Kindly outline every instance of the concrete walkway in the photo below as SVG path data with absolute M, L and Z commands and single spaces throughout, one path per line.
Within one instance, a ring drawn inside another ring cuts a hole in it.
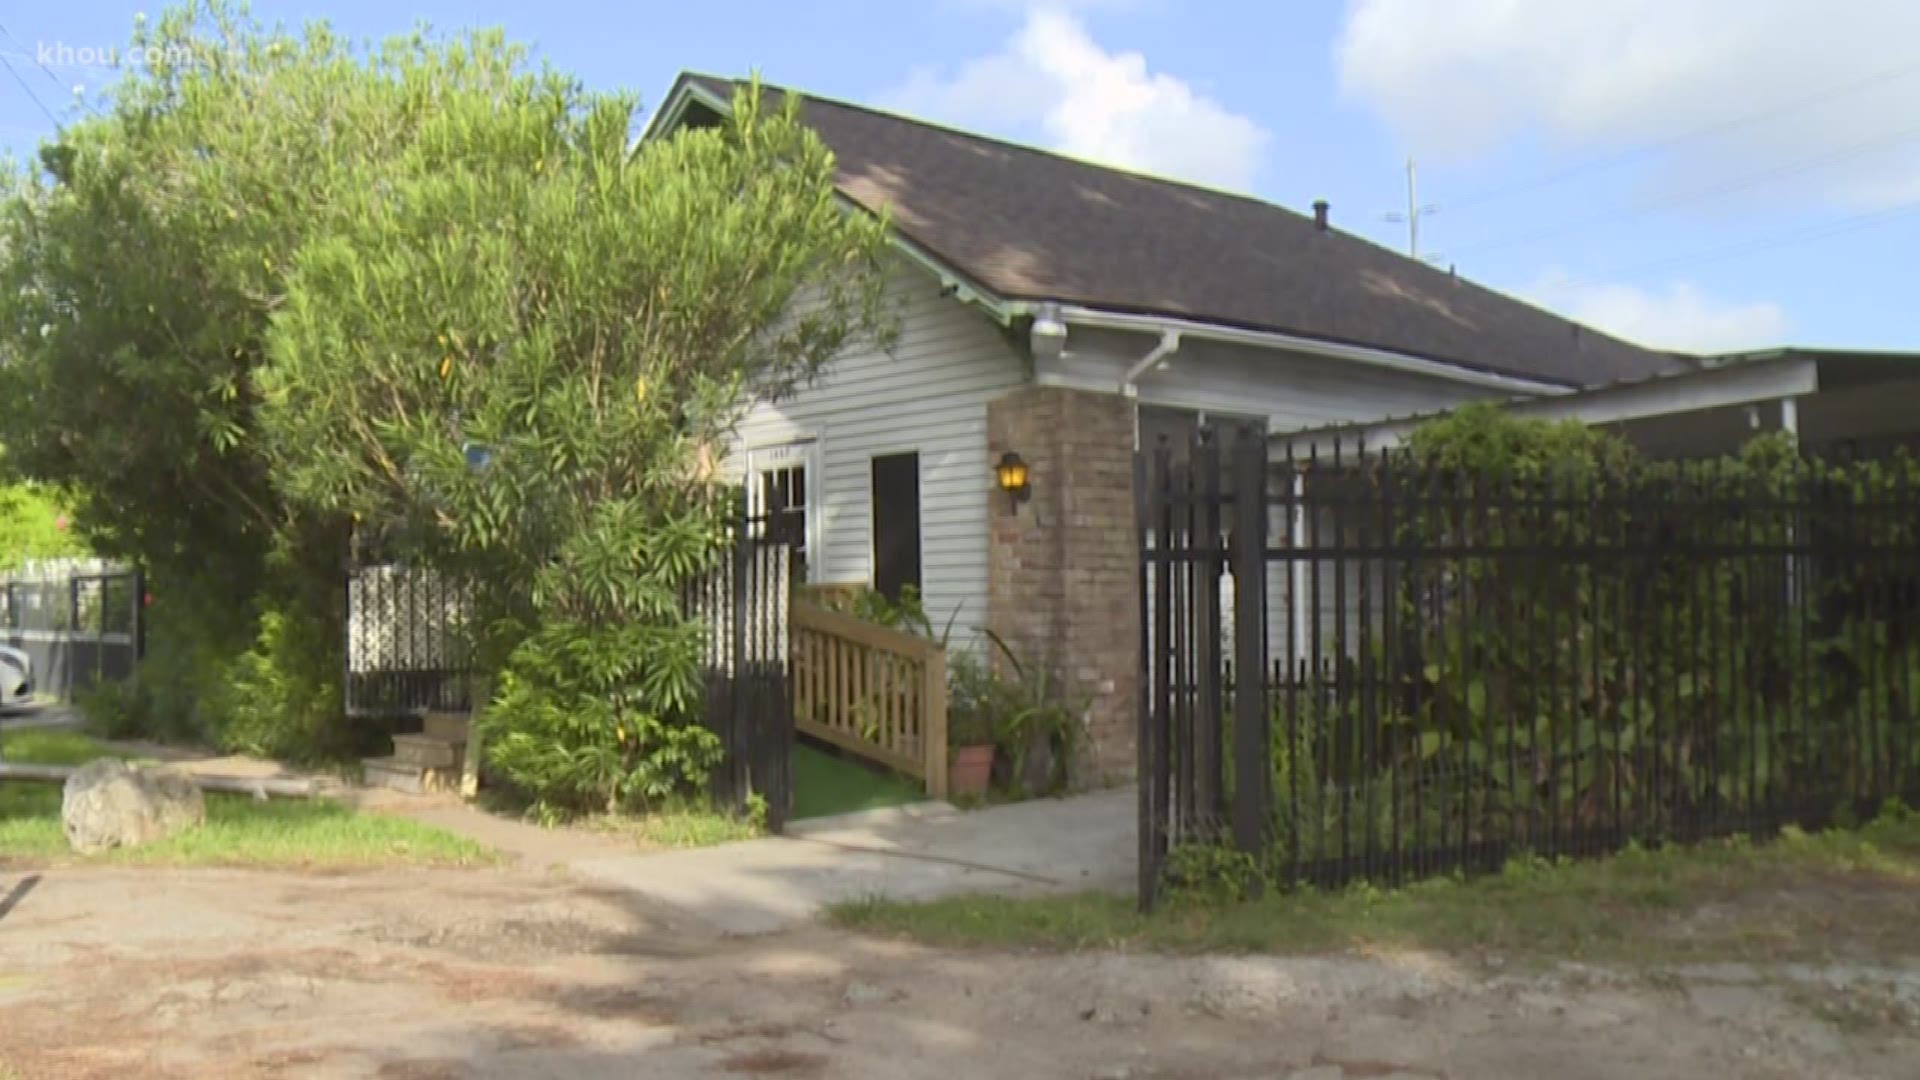
M 872 897 L 912 900 L 978 893 L 1021 895 L 1097 890 L 1127 892 L 1135 886 L 1137 801 L 1132 787 L 963 812 L 940 802 L 794 822 L 783 836 L 685 850 L 638 851 L 617 838 L 571 829 L 551 829 L 490 813 L 453 798 L 409 796 L 356 788 L 333 777 L 317 777 L 322 791 L 361 809 L 407 816 L 479 840 L 531 865 L 562 870 L 681 909 L 722 934 L 769 933 L 813 918 L 829 904 Z M 289 778 L 303 775 L 271 761 L 141 743 L 114 743 L 115 748 L 196 772 L 228 776 Z M 22 710 L 0 718 L 6 728 L 76 724 L 71 711 L 56 705 Z
M 690 850 L 573 860 L 566 864 L 574 873 L 692 911 L 725 934 L 769 933 L 811 918 L 831 903 L 874 897 L 913 900 L 976 893 L 1027 895 L 1090 890 L 1126 891 L 1133 887 L 1136 855 L 1136 795 L 1130 787 L 1059 799 L 1038 800 L 966 813 L 936 803 L 795 823 L 784 836 Z

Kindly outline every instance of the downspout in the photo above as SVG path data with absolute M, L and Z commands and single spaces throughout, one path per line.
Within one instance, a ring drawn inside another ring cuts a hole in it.
M 1121 379 L 1119 390 L 1124 397 L 1137 401 L 1138 393 L 1137 381 L 1148 371 L 1180 348 L 1182 339 L 1180 332 L 1168 330 L 1162 332 L 1156 345 L 1128 369 Z M 1133 444 L 1136 451 L 1140 449 L 1139 409 L 1136 403 L 1133 412 Z

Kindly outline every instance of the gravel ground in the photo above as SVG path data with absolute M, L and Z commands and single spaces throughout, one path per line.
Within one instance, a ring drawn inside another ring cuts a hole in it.
M 0 873 L 0 1076 L 41 1077 L 878 1077 L 1291 1078 L 1298 1080 L 1515 1077 L 1912 1077 L 1920 1074 L 1920 965 L 1759 968 L 1734 962 L 1649 975 L 1570 966 L 1547 974 L 1511 972 L 1496 961 L 1415 955 L 1325 958 L 1202 958 L 1090 953 L 1062 956 L 937 950 L 808 928 L 749 938 L 726 937 L 692 914 L 553 872 L 520 867 L 469 871 L 398 870 L 330 875 L 276 872 L 82 869 Z

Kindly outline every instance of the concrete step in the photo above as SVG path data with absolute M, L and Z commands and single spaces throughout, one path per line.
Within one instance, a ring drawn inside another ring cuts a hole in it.
M 363 759 L 363 784 L 368 787 L 381 788 L 411 794 L 423 794 L 443 792 L 457 792 L 461 786 L 459 768 L 425 768 L 404 764 L 392 757 Z
M 435 738 L 455 743 L 465 743 L 469 737 L 469 719 L 468 714 L 430 711 L 423 715 L 423 734 Z
M 424 734 L 400 734 L 393 736 L 394 751 L 393 758 L 398 764 L 417 768 L 458 770 L 463 749 L 463 744 Z

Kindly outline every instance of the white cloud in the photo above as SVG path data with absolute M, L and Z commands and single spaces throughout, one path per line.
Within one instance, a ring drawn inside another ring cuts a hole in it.
M 1639 147 L 1738 118 L 1765 113 L 1765 119 L 1720 127 L 1708 138 L 1689 139 L 1672 154 L 1674 170 L 1723 176 L 1874 144 L 1818 170 L 1811 190 L 1836 201 L 1874 206 L 1920 194 L 1920 137 L 1905 137 L 1920 111 L 1920 72 L 1912 45 L 1920 36 L 1920 5 L 1908 0 L 1856 0 L 1838 5 L 1792 0 L 1614 0 L 1606 2 L 1530 2 L 1526 0 L 1351 0 L 1336 51 L 1343 91 L 1380 113 L 1416 153 L 1440 158 L 1470 156 L 1518 135 L 1538 135 L 1565 146 Z
M 1050 147 L 1091 161 L 1243 191 L 1252 188 L 1269 135 L 1260 125 L 1201 94 L 1179 78 L 1152 70 L 1139 52 L 1109 52 L 1093 39 L 1079 19 L 1059 9 L 1029 10 L 1023 24 L 1000 51 L 965 62 L 949 74 L 922 68 L 883 100 L 903 112 L 985 129 L 1037 128 Z
M 1659 289 L 1628 284 L 1581 282 L 1560 271 L 1551 271 L 1523 292 L 1540 304 L 1613 335 L 1651 347 L 1701 353 L 1734 352 L 1779 344 L 1789 330 L 1790 321 L 1780 306 L 1766 301 L 1726 302 L 1713 299 L 1691 282 L 1672 282 Z

